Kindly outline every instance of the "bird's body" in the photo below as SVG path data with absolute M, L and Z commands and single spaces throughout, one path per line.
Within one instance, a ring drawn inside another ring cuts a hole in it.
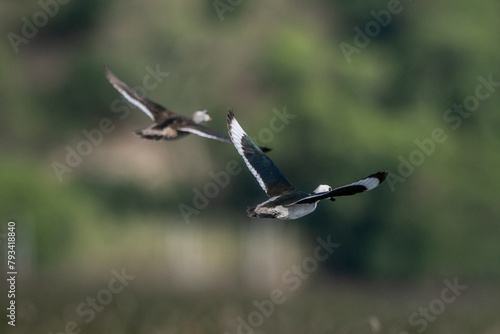
M 291 205 L 290 204 L 294 203 L 298 197 L 305 197 L 309 195 L 308 193 L 298 191 L 291 193 L 272 197 L 268 200 L 256 206 L 249 206 L 246 211 L 248 216 L 254 218 L 273 218 L 293 220 L 302 217 L 316 210 L 317 202 L 301 204 Z
M 287 219 L 297 219 L 313 212 L 316 208 L 318 202 L 322 199 L 329 199 L 334 201 L 336 196 L 342 196 L 353 195 L 357 193 L 371 190 L 378 186 L 387 177 L 387 172 L 380 172 L 372 174 L 356 182 L 340 187 L 333 189 L 327 185 L 320 185 L 311 193 L 307 193 L 296 189 L 288 180 L 272 161 L 251 139 L 244 131 L 236 120 L 232 111 L 230 110 L 227 118 L 229 134 L 231 139 L 239 154 L 241 155 L 247 166 L 259 183 L 262 188 L 270 198 L 266 201 L 256 206 L 248 206 L 247 213 L 248 217 Z
M 153 140 L 174 140 L 182 138 L 190 134 L 195 134 L 204 137 L 228 143 L 232 143 L 228 137 L 218 133 L 200 124 L 200 123 L 210 121 L 211 119 L 206 110 L 200 110 L 195 112 L 192 118 L 177 114 L 158 104 L 146 98 L 141 96 L 119 79 L 106 66 L 105 73 L 108 81 L 131 103 L 140 109 L 154 121 L 152 125 L 144 129 L 134 132 L 142 138 Z
M 141 137 L 146 139 L 157 140 L 175 140 L 183 138 L 192 133 L 196 133 L 193 131 L 199 127 L 193 120 L 183 116 L 173 116 L 158 124 L 155 123 L 148 127 L 144 129 L 134 132 Z M 200 130 L 200 132 L 207 133 L 207 130 Z M 186 131 L 186 127 L 188 127 L 192 130 Z M 218 136 L 216 140 L 220 140 Z M 224 137 L 219 137 L 222 139 Z M 221 140 L 226 142 L 226 140 Z

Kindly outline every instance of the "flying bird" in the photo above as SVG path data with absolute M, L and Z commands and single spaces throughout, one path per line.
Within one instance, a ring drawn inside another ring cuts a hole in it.
M 314 211 L 319 201 L 323 199 L 329 199 L 334 201 L 336 196 L 347 196 L 374 189 L 384 181 L 388 173 L 386 172 L 380 172 L 372 174 L 356 182 L 333 189 L 327 185 L 320 185 L 310 194 L 296 189 L 288 180 L 272 161 L 252 140 L 245 132 L 237 121 L 232 110 L 229 110 L 227 117 L 228 131 L 231 139 L 238 152 L 242 157 L 247 166 L 269 198 L 270 199 L 256 206 L 249 206 L 246 212 L 249 217 L 266 218 L 274 218 L 286 220 L 293 220 L 304 216 Z
M 105 70 L 105 74 L 108 80 L 118 92 L 122 94 L 129 102 L 140 109 L 154 121 L 152 125 L 142 130 L 137 131 L 134 133 L 143 138 L 153 140 L 173 140 L 181 138 L 191 134 L 195 134 L 204 137 L 224 142 L 231 143 L 230 138 L 220 134 L 200 124 L 212 120 L 206 110 L 195 111 L 192 118 L 177 114 L 158 104 L 146 98 L 141 96 L 114 75 L 106 65 Z

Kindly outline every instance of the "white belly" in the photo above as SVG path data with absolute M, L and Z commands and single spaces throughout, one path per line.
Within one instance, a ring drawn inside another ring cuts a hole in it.
M 275 218 L 286 220 L 291 220 L 299 218 L 309 214 L 315 210 L 318 202 L 313 203 L 301 204 L 290 206 L 281 206 L 283 205 L 273 206 L 269 207 L 265 206 L 268 202 L 274 201 L 277 197 L 273 197 L 267 201 L 260 204 L 254 209 L 256 213 L 264 215 L 269 215 Z
M 287 210 L 288 214 L 287 217 L 279 217 L 277 218 L 284 219 L 288 219 L 290 220 L 299 218 L 309 214 L 315 210 L 316 208 L 316 203 L 309 203 L 307 204 L 301 204 L 295 205 L 291 207 L 281 207 L 286 210 Z

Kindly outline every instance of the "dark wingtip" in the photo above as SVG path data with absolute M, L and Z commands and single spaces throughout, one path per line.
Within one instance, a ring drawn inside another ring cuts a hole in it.
M 267 147 L 261 147 L 259 146 L 260 149 L 265 153 L 272 151 L 272 149 Z
M 235 119 L 235 117 L 232 109 L 231 107 L 228 111 L 227 116 L 227 121 L 228 133 L 232 141 L 231 130 L 231 124 L 233 119 Z
M 382 183 L 386 178 L 388 174 L 388 172 L 378 172 L 376 173 L 375 173 L 371 175 L 370 176 L 370 177 L 374 177 L 378 179 L 380 184 L 381 183 Z
M 228 111 L 227 116 L 227 122 L 229 126 L 231 122 L 235 117 L 233 111 L 234 110 L 230 108 Z

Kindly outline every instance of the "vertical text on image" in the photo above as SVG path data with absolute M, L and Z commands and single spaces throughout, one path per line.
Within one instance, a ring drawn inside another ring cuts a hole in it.
M 7 285 L 8 283 L 7 297 L 9 301 L 7 309 L 7 318 L 9 319 L 8 324 L 11 326 L 15 326 L 16 318 L 16 282 L 17 278 L 16 255 L 16 223 L 12 221 L 7 223 L 7 270 Z

